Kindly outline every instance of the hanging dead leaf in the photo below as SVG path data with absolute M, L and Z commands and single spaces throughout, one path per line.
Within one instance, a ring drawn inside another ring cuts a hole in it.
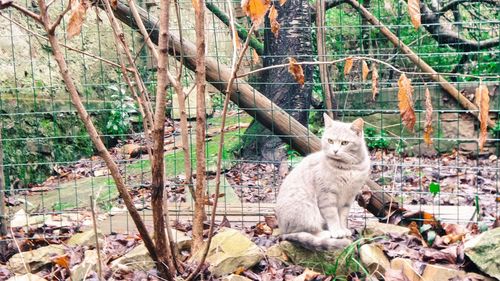
M 489 119 L 489 102 L 490 100 L 488 88 L 484 85 L 480 85 L 476 90 L 475 95 L 475 102 L 479 109 L 480 130 L 479 141 L 479 147 L 482 152 L 487 139 L 487 131 Z
M 408 9 L 411 21 L 416 30 L 417 29 L 420 27 L 421 23 L 420 3 L 420 1 L 418 0 L 408 0 Z
M 286 0 L 279 0 L 280 7 L 281 6 L 282 6 L 288 1 Z
M 403 72 L 400 77 L 398 81 L 398 86 L 399 88 L 398 93 L 399 109 L 403 124 L 408 130 L 413 132 L 416 121 L 416 117 L 413 106 L 413 88 L 411 85 L 411 80 L 407 78 Z
M 247 14 L 245 15 L 249 16 L 252 21 L 252 22 L 256 27 L 260 25 L 263 21 L 266 14 L 270 7 L 271 1 L 269 0 L 242 0 L 241 4 L 243 11 Z
M 298 65 L 296 60 L 295 59 L 290 57 L 289 60 L 289 71 L 292 75 L 296 82 L 303 86 L 305 82 L 305 79 L 302 67 L 300 66 L 302 65 Z
M 368 65 L 367 65 L 366 61 L 362 60 L 362 80 L 365 81 L 366 81 L 367 77 L 368 77 L 369 69 Z
M 75 6 L 73 9 L 69 19 L 67 30 L 67 38 L 70 39 L 79 34 L 80 34 L 89 4 L 86 0 L 83 0 L 78 3 L 77 2 Z
M 52 261 L 56 264 L 64 268 L 69 268 L 70 264 L 70 257 L 68 254 L 64 254 L 64 255 L 57 256 L 52 258 Z
M 378 68 L 374 62 L 372 65 L 372 100 L 375 101 L 377 94 L 378 96 L 379 91 L 378 87 L 379 81 Z
M 347 76 L 350 72 L 352 68 L 353 64 L 353 60 L 352 57 L 350 57 L 346 59 L 344 67 L 344 76 Z
M 254 64 L 258 64 L 260 62 L 260 58 L 258 54 L 255 49 L 252 49 L 252 61 Z
M 433 131 L 432 124 L 432 118 L 433 110 L 431 98 L 428 88 L 426 88 L 425 91 L 425 98 L 426 115 L 424 129 L 424 141 L 427 145 L 431 145 L 433 143 L 431 137 Z
M 275 38 L 278 38 L 279 33 L 280 25 L 277 20 L 278 16 L 278 12 L 274 5 L 272 5 L 269 12 L 268 16 L 270 21 L 271 27 L 271 32 L 274 34 Z

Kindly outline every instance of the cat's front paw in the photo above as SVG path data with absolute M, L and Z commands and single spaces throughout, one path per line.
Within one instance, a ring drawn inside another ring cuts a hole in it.
M 352 236 L 352 232 L 348 229 L 346 228 L 342 228 L 340 229 L 336 229 L 330 232 L 331 237 L 334 238 L 338 239 L 346 237 L 349 238 Z

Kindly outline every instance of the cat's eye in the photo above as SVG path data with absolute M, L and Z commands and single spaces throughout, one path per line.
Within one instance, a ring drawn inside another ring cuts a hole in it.
M 346 141 L 342 141 L 341 144 L 342 145 L 344 146 L 348 144 L 350 142 Z
M 334 143 L 333 139 L 328 139 L 328 143 L 333 144 Z

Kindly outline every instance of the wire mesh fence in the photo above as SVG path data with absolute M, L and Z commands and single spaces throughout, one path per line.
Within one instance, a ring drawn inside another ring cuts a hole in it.
M 317 65 L 305 67 L 305 86 L 299 87 L 284 66 L 279 72 L 265 71 L 239 79 L 237 83 L 250 85 L 307 126 L 313 134 L 321 135 L 323 129 L 322 113 L 332 111 L 337 119 L 346 122 L 361 116 L 365 121 L 365 136 L 372 158 L 372 179 L 383 188 L 382 193 L 391 195 L 402 207 L 415 211 L 424 210 L 445 221 L 464 223 L 477 220 L 490 225 L 499 215 L 499 159 L 500 129 L 498 118 L 500 110 L 499 79 L 499 9 L 495 2 L 457 1 L 422 3 L 422 26 L 416 29 L 411 22 L 407 4 L 401 1 L 383 0 L 362 2 L 372 19 L 358 9 L 353 1 L 326 1 L 326 13 L 321 23 L 315 24 L 316 6 L 305 1 L 293 2 L 305 7 L 301 14 L 285 6 L 279 8 L 281 28 L 278 37 L 271 33 L 268 22 L 252 35 L 255 40 L 244 58 L 241 74 L 269 65 L 288 62 L 288 56 L 301 61 L 332 61 L 349 57 L 364 57 L 372 77 L 378 73 L 378 95 L 373 94 L 372 78 L 363 80 L 362 60 L 355 60 L 351 72 L 344 73 L 345 61 L 327 65 L 324 76 Z M 70 235 L 69 226 L 91 224 L 89 196 L 97 199 L 101 228 L 107 232 L 127 232 L 133 230 L 133 223 L 129 220 L 108 169 L 96 153 L 82 123 L 78 117 L 62 82 L 43 32 L 32 26 L 33 22 L 15 12 L 6 10 L 0 16 L 0 68 L 0 111 L 2 134 L 4 182 L 7 208 L 6 215 L 12 227 L 49 225 L 60 230 L 47 232 L 49 236 Z M 144 149 L 145 143 L 141 117 L 121 74 L 118 53 L 108 21 L 97 10 L 89 14 L 81 34 L 70 40 L 61 33 L 64 50 L 85 105 L 120 167 L 137 207 L 148 222 L 151 215 L 149 208 L 150 163 Z M 255 121 L 255 111 L 268 109 L 239 107 L 232 103 L 227 126 L 223 157 L 223 196 L 218 212 L 235 224 L 252 225 L 272 214 L 277 192 L 284 177 L 302 158 L 289 141 L 279 141 L 272 125 L 266 129 Z M 193 200 L 184 184 L 184 161 L 180 136 L 178 105 L 173 92 L 169 90 L 168 121 L 166 125 L 165 151 L 168 199 L 171 216 L 180 221 L 191 219 Z M 233 13 L 241 31 L 249 30 L 250 24 L 237 3 L 208 1 L 206 25 L 208 57 L 215 60 L 218 70 L 229 67 L 233 56 L 231 32 L 224 18 Z M 208 174 L 208 206 L 213 192 L 215 168 L 223 95 L 219 90 L 217 79 L 209 79 L 212 85 L 207 88 L 206 112 L 208 117 L 206 146 Z M 462 97 L 474 102 L 474 93 L 480 83 L 488 87 L 491 99 L 489 114 L 495 125 L 488 129 L 488 139 L 483 150 L 478 147 L 480 124 L 473 111 L 452 97 L 439 79 L 447 79 Z M 152 94 L 156 86 L 156 64 L 130 19 L 121 21 L 141 75 Z M 398 80 L 402 71 L 408 74 L 414 88 L 413 102 L 417 118 L 414 133 L 404 127 L 398 104 Z M 179 2 L 178 19 L 172 7 L 170 31 L 192 42 L 196 39 L 191 2 Z M 191 162 L 195 164 L 194 134 L 196 105 L 193 83 L 194 73 L 186 68 L 183 75 L 190 126 Z M 432 145 L 424 144 L 424 126 L 426 115 L 425 94 L 427 88 L 432 98 Z M 374 216 L 358 206 L 351 214 L 352 224 L 363 224 Z M 153 0 L 139 3 L 154 25 L 159 10 Z M 326 110 L 325 87 L 331 92 L 333 108 Z M 395 45 L 382 29 L 386 28 L 398 39 Z M 53 9 L 64 9 L 65 1 L 55 1 Z M 300 16 L 300 26 L 289 19 Z M 171 57 L 171 69 L 180 65 Z M 322 45 L 323 55 L 318 55 L 318 44 Z M 27 2 L 27 6 L 36 10 L 37 6 Z M 319 32 L 324 43 L 318 43 Z M 434 72 L 422 66 L 425 62 Z

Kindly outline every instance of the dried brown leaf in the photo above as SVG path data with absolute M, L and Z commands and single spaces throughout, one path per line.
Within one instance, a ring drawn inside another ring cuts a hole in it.
M 368 65 L 367 65 L 366 61 L 362 60 L 362 80 L 365 81 L 366 81 L 367 77 L 368 77 L 369 69 Z
M 488 88 L 484 85 L 480 85 L 476 90 L 475 95 L 475 102 L 479 109 L 480 130 L 479 141 L 479 147 L 482 152 L 487 139 L 487 131 L 489 119 L 489 102 L 490 100 Z
M 408 277 L 403 273 L 403 270 L 387 269 L 384 275 L 384 280 L 389 281 L 409 281 Z
M 118 0 L 111 0 L 110 3 L 110 4 L 112 8 L 112 9 L 116 10 L 116 9 L 118 5 Z
M 413 221 L 409 224 L 408 228 L 410 229 L 409 234 L 413 235 L 417 237 L 421 240 L 423 246 L 427 247 L 427 244 L 425 240 L 421 234 L 419 230 L 419 228 L 416 222 L 414 221 Z
M 425 91 L 425 101 L 426 115 L 424 129 L 424 141 L 427 145 L 431 145 L 433 143 L 431 137 L 433 131 L 432 124 L 432 118 L 433 110 L 431 97 L 428 88 L 426 88 Z
M 292 75 L 296 82 L 303 86 L 305 82 L 305 79 L 302 67 L 300 66 L 302 65 L 298 65 L 296 60 L 294 58 L 290 57 L 289 60 L 289 71 Z
M 67 30 L 67 38 L 70 39 L 74 37 L 75 36 L 80 34 L 87 10 L 89 6 L 88 2 L 84 0 L 83 0 L 78 3 L 77 4 L 75 8 L 73 9 L 69 19 Z
M 293 281 L 310 281 L 315 279 L 316 277 L 320 275 L 320 273 L 318 272 L 316 272 L 310 269 L 306 268 L 302 274 L 294 278 Z
M 271 32 L 274 34 L 275 38 L 278 38 L 279 34 L 280 25 L 277 20 L 278 16 L 278 12 L 274 5 L 272 5 L 270 9 L 268 17 L 269 17 L 271 28 Z
M 258 54 L 255 49 L 252 49 L 252 61 L 254 64 L 258 64 L 260 62 L 260 58 Z
M 420 27 L 421 23 L 420 3 L 420 0 L 408 0 L 408 10 L 410 17 L 412 23 L 416 30 L 417 29 Z
M 375 63 L 373 63 L 372 66 L 372 100 L 375 101 L 377 94 L 378 96 L 379 91 L 378 87 L 379 81 L 378 69 Z
M 64 255 L 57 256 L 52 258 L 52 261 L 56 264 L 64 268 L 69 268 L 70 264 L 70 257 L 68 254 L 64 254 Z
M 398 86 L 399 88 L 398 93 L 398 97 L 400 114 L 402 119 L 403 125 L 405 125 L 408 130 L 413 132 L 416 121 L 416 117 L 413 106 L 413 88 L 411 85 L 411 80 L 407 78 L 403 72 L 400 77 L 398 81 Z
M 264 16 L 265 16 L 270 7 L 271 1 L 269 0 L 242 0 L 241 4 L 243 11 L 247 14 L 245 15 L 249 16 L 254 25 L 257 26 L 261 24 L 264 20 Z
M 350 72 L 352 68 L 353 64 L 353 59 L 354 58 L 350 57 L 346 59 L 344 67 L 344 76 L 347 76 Z

